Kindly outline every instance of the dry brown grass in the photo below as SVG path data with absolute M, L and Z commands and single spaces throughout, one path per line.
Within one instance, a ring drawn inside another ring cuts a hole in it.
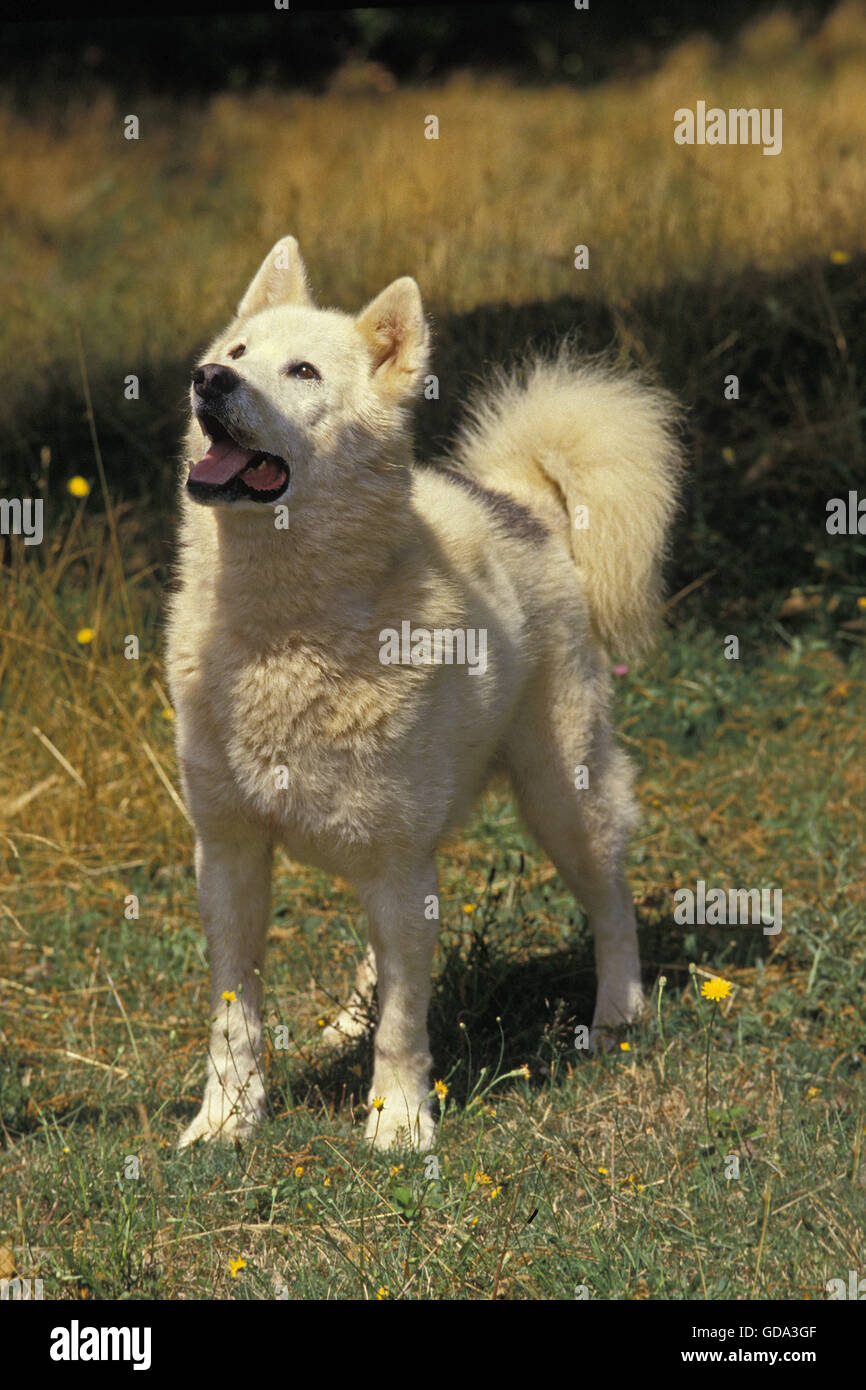
M 208 334 L 264 249 L 287 230 L 298 234 L 323 301 L 353 308 L 393 275 L 413 272 L 432 306 L 456 309 L 500 301 L 520 302 L 587 290 L 617 301 L 677 277 L 707 278 L 750 264 L 772 269 L 794 266 L 807 257 L 866 247 L 866 105 L 863 101 L 866 8 L 848 3 L 829 17 L 817 38 L 801 44 L 791 16 L 761 21 L 726 55 L 700 37 L 684 43 L 650 76 L 579 91 L 564 87 L 514 89 L 460 74 L 442 86 L 377 93 L 217 95 L 204 107 L 151 102 L 140 110 L 141 139 L 130 143 L 122 138 L 122 111 L 110 98 L 35 121 L 22 121 L 6 106 L 0 110 L 0 190 L 6 221 L 4 260 L 16 269 L 0 286 L 0 344 L 10 350 L 3 409 L 10 413 L 35 372 L 72 367 L 72 323 L 81 323 L 89 356 L 142 365 Z M 702 98 L 710 105 L 783 108 L 783 154 L 765 158 L 758 148 L 677 146 L 673 139 L 673 112 Z M 590 272 L 575 272 L 572 247 L 590 246 Z M 439 116 L 440 140 L 424 139 L 424 117 Z

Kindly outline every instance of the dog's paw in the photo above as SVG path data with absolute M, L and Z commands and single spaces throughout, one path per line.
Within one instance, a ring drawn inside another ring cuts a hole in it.
M 387 1098 L 382 1109 L 372 1108 L 366 1125 L 366 1137 L 378 1151 L 400 1150 L 404 1151 L 427 1152 L 434 1146 L 436 1135 L 436 1126 L 425 1099 L 410 1112 L 405 1100 L 398 1106 L 389 1109 Z
M 590 1051 L 609 1051 L 617 1049 L 624 1030 L 627 1026 L 638 1023 L 647 1005 L 640 986 L 636 982 L 620 992 L 617 998 L 598 998 L 589 1037 Z
M 347 1008 L 342 1010 L 332 1024 L 325 1028 L 320 1035 L 320 1042 L 324 1048 L 335 1050 L 366 1036 L 372 1027 L 370 1020 L 362 1013 Z
M 178 1141 L 177 1148 L 182 1150 L 199 1141 L 208 1142 L 218 1140 L 227 1143 L 239 1142 L 249 1137 L 265 1113 L 265 1099 L 263 1094 L 254 1101 L 249 1097 L 239 1099 L 232 1105 L 228 1097 L 223 1094 L 216 1097 L 206 1096 L 200 1111 L 184 1131 Z

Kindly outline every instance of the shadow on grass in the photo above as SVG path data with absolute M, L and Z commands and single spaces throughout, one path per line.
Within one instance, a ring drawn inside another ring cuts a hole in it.
M 596 987 L 592 945 L 586 935 L 562 948 L 519 960 L 504 954 L 501 943 L 488 937 L 486 930 L 466 932 L 467 940 L 446 947 L 444 963 L 435 980 L 429 1022 L 434 1078 L 448 1082 L 450 1103 L 463 1107 L 497 1078 L 528 1064 L 531 1088 L 557 1083 L 565 1066 L 593 1060 L 590 1053 L 575 1048 L 575 1028 L 591 1023 Z M 639 924 L 645 993 L 650 1000 L 661 973 L 667 978 L 667 1007 L 689 984 L 691 959 L 714 962 L 708 975 L 748 968 L 769 955 L 772 940 L 757 929 L 683 928 L 670 917 L 656 917 Z M 308 1056 L 300 1066 L 292 1065 L 291 1090 L 296 1103 L 319 1103 L 332 1113 L 345 1113 L 347 1106 L 364 1104 L 372 1076 L 372 1011 L 368 1036 L 335 1053 Z M 623 1039 L 655 1034 L 653 1010 L 650 1006 L 640 1024 L 620 1030 Z M 665 1024 L 666 1036 L 695 1027 L 688 1015 Z M 495 1085 L 498 1094 L 528 1083 L 514 1076 Z M 701 932 L 696 949 L 684 950 L 684 932 Z M 275 1109 L 279 1108 L 278 1090 L 272 1079 L 269 1098 Z

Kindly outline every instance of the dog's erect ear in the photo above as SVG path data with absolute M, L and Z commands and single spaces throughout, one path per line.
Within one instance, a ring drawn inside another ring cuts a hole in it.
M 237 317 L 246 318 L 267 308 L 285 304 L 312 305 L 313 301 L 309 291 L 304 264 L 301 258 L 297 241 L 293 236 L 286 236 L 276 243 L 264 260 L 239 304 Z
M 429 337 L 419 288 L 411 277 L 403 277 L 396 280 L 383 291 L 357 316 L 356 324 L 370 348 L 373 370 L 378 383 L 396 395 L 409 394 L 427 365 Z

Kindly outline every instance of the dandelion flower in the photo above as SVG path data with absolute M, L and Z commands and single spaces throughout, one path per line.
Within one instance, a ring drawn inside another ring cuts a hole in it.
M 326 1020 L 321 1017 L 316 1020 L 317 1027 L 322 1028 L 326 1027 Z
M 619 1045 L 621 1051 L 630 1051 L 630 1043 L 627 1041 L 621 1041 Z
M 175 717 L 174 710 L 170 707 L 164 707 L 162 710 L 162 718 L 167 721 L 172 721 Z
M 81 645 L 87 645 L 93 642 L 95 633 L 93 629 L 84 627 L 78 630 L 76 636 L 77 642 Z
M 476 1182 L 483 1185 L 486 1184 L 490 1184 L 493 1180 L 485 1173 L 481 1172 L 476 1174 Z
M 448 1093 L 448 1085 L 443 1081 L 439 1080 L 434 1083 L 434 1090 L 440 1101 L 444 1101 Z
M 375 1097 L 371 1103 L 373 1108 L 380 1112 L 383 1108 L 385 1103 L 385 1097 Z
M 812 1086 L 807 1089 L 806 1098 L 810 1100 L 816 1098 L 820 1093 L 819 1088 Z
M 476 904 L 468 903 L 463 905 L 463 909 L 465 913 L 470 914 L 474 913 L 476 910 Z
M 718 978 L 716 978 L 704 983 L 701 987 L 701 993 L 703 997 L 710 1000 L 717 1001 L 727 998 L 731 992 L 732 986 L 731 982 Z
M 300 1178 L 304 1174 L 304 1169 L 303 1165 L 297 1165 L 294 1170 L 294 1174 L 296 1178 Z
M 239 1272 L 246 1267 L 246 1262 L 241 1256 L 236 1259 L 231 1259 L 229 1263 L 232 1279 L 236 1278 Z
M 86 479 L 79 475 L 74 475 L 68 482 L 67 487 L 69 492 L 73 497 L 81 499 L 86 498 L 90 492 L 90 486 Z
M 324 1178 L 323 1185 L 325 1187 L 329 1187 L 331 1184 L 331 1179 L 329 1175 Z
M 396 1176 L 403 1170 L 405 1165 L 401 1163 L 402 1164 L 391 1166 L 390 1171 L 390 1176 Z
M 235 1002 L 236 998 L 235 992 L 227 990 L 222 992 L 221 998 L 228 1003 Z
M 597 1171 L 602 1175 L 607 1176 L 609 1171 L 607 1168 L 602 1167 L 598 1167 Z
M 377 1301 L 383 1301 L 390 1298 L 390 1288 L 387 1286 L 380 1286 L 376 1294 Z
M 490 1189 L 488 1196 L 491 1200 L 495 1198 L 501 1193 L 501 1185 L 498 1185 Z
M 522 1064 L 520 1068 L 518 1068 L 518 1074 L 522 1075 L 525 1079 L 529 1080 L 531 1076 L 529 1066 L 526 1064 Z

